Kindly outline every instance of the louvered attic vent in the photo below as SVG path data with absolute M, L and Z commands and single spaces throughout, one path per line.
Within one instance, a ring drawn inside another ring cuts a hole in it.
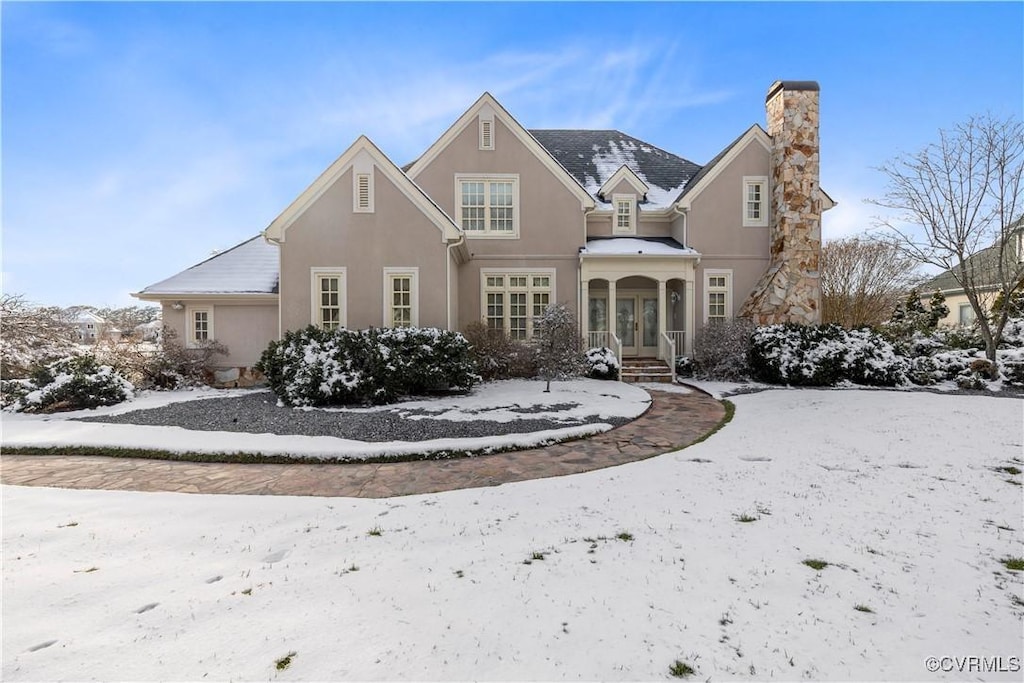
M 370 179 L 370 174 L 364 173 L 359 173 L 356 178 L 356 210 L 367 212 L 372 211 L 372 201 Z
M 494 150 L 492 133 L 493 121 L 481 119 L 480 122 L 480 149 L 485 150 Z

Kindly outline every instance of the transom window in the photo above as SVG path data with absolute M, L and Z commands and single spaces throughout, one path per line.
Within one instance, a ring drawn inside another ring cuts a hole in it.
M 468 236 L 487 237 L 518 237 L 518 178 L 514 176 L 489 178 L 457 178 L 457 204 L 459 208 L 460 225 Z
M 764 227 L 768 225 L 767 205 L 766 198 L 768 181 L 766 176 L 745 176 L 743 186 L 743 226 L 748 227 Z
M 532 337 L 534 318 L 541 316 L 550 304 L 553 278 L 550 273 L 504 273 L 502 274 L 483 274 L 483 313 L 488 329 L 505 331 L 511 339 L 524 340 Z

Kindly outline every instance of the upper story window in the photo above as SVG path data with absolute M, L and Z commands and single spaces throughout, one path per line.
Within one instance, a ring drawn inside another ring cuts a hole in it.
M 743 180 L 743 227 L 768 227 L 768 206 L 767 202 L 768 180 L 766 176 L 745 176 Z
M 634 195 L 619 195 L 617 194 L 613 196 L 614 215 L 613 232 L 619 234 L 636 234 L 636 201 Z
M 517 175 L 500 175 L 484 177 L 474 177 L 458 175 L 456 179 L 456 204 L 458 208 L 460 225 L 469 237 L 517 238 L 519 231 L 519 199 Z

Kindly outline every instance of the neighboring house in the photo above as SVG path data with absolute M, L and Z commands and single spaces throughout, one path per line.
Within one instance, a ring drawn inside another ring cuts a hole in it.
M 1006 249 L 1001 249 L 998 243 L 979 251 L 966 259 L 964 264 L 969 276 L 977 284 L 976 288 L 986 309 L 990 310 L 1005 280 L 1016 284 L 1011 291 L 1020 292 L 1024 287 L 1024 219 L 1020 219 L 1013 225 Z M 922 295 L 922 302 L 926 303 L 934 291 L 941 291 L 946 298 L 949 314 L 938 322 L 942 326 L 968 326 L 974 323 L 976 315 L 963 288 L 951 270 L 947 270 L 927 281 L 919 289 Z M 998 268 L 1001 252 L 1003 263 L 1002 274 Z
M 532 336 L 533 319 L 551 303 L 564 302 L 580 321 L 581 333 L 590 345 L 609 345 L 618 355 L 666 358 L 691 353 L 694 333 L 705 324 L 743 314 L 761 322 L 818 322 L 820 315 L 819 265 L 821 212 L 834 204 L 819 187 L 818 84 L 813 82 L 775 82 L 766 96 L 768 131 L 754 124 L 704 167 L 615 130 L 527 130 L 486 92 L 415 161 L 400 169 L 366 137 L 360 137 L 258 236 L 134 295 L 163 305 L 163 321 L 191 346 L 215 339 L 231 349 L 222 366 L 251 367 L 268 343 L 285 332 L 311 324 L 327 328 L 431 326 L 460 331 L 475 320 L 522 340 Z
M 120 331 L 108 324 L 104 318 L 88 310 L 80 310 L 75 315 L 72 322 L 77 340 L 84 344 L 94 344 L 104 338 L 116 340 L 120 337 Z

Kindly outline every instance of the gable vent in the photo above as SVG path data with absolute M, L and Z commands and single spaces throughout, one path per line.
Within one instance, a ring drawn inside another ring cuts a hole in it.
M 373 208 L 372 201 L 371 177 L 369 173 L 357 173 L 356 177 L 355 210 L 362 212 L 372 212 Z
M 480 149 L 485 150 L 494 150 L 493 139 L 493 131 L 492 133 L 493 124 L 493 120 L 486 120 L 480 119 Z

